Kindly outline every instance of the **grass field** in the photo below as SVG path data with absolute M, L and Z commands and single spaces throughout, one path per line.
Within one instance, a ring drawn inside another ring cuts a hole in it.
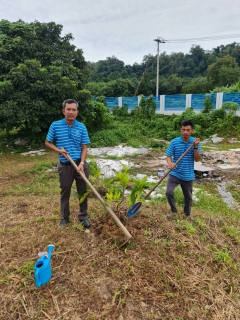
M 71 199 L 71 224 L 63 230 L 59 225 L 60 218 L 58 174 L 56 170 L 57 155 L 51 151 L 41 156 L 24 156 L 20 154 L 5 153 L 0 155 L 0 250 L 1 254 L 0 269 L 0 319 L 7 320 L 19 319 L 26 320 L 34 319 L 39 320 L 83 320 L 90 319 L 121 320 L 157 319 L 166 320 L 227 320 L 240 320 L 240 257 L 239 253 L 240 235 L 240 209 L 229 209 L 216 192 L 216 185 L 200 185 L 199 202 L 193 203 L 193 214 L 196 219 L 195 223 L 188 222 L 181 213 L 182 195 L 176 195 L 180 212 L 176 220 L 170 221 L 166 218 L 169 209 L 165 199 L 152 201 L 142 205 L 140 212 L 131 220 L 123 215 L 118 216 L 133 237 L 126 244 L 124 235 L 93 194 L 89 198 L 89 215 L 92 226 L 88 234 L 77 221 L 78 203 L 74 187 Z M 38 289 L 35 284 L 33 267 L 38 258 L 38 252 L 46 251 L 48 244 L 56 245 L 52 257 L 52 279 L 46 284 Z

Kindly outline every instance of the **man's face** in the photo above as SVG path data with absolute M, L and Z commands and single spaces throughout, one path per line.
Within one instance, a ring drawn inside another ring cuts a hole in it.
M 68 121 L 73 122 L 77 116 L 78 115 L 78 111 L 76 103 L 66 103 L 65 107 L 62 111 L 65 117 L 66 121 Z
M 181 129 L 180 129 L 183 140 L 186 140 L 187 141 L 190 137 L 194 130 L 193 129 L 190 125 L 186 126 L 182 126 Z

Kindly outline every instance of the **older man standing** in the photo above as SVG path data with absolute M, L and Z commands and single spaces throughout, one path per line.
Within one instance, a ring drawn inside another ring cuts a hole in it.
M 89 175 L 89 167 L 86 161 L 87 153 L 87 146 L 90 142 L 87 129 L 84 124 L 76 120 L 76 118 L 79 112 L 78 102 L 73 99 L 66 99 L 62 105 L 62 112 L 65 117 L 62 120 L 54 121 L 51 125 L 48 132 L 45 143 L 46 147 L 50 148 L 58 153 L 60 162 L 58 166 L 58 170 L 61 193 L 61 219 L 60 226 L 65 227 L 69 222 L 70 211 L 69 204 L 71 189 L 74 179 L 76 182 L 77 191 L 80 198 L 85 193 L 87 188 L 85 182 L 67 159 L 65 155 L 69 155 L 75 162 L 78 167 L 78 170 L 85 174 L 88 179 Z M 88 219 L 87 204 L 87 197 L 80 203 L 80 207 L 78 215 L 79 221 L 85 228 L 89 228 L 90 224 Z

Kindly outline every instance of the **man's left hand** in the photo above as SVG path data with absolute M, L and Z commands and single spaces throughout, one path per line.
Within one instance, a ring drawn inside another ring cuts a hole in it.
M 194 143 L 194 147 L 197 148 L 199 143 L 200 143 L 200 138 L 195 138 Z
M 80 163 L 78 167 L 78 171 L 81 171 L 84 175 L 84 165 Z

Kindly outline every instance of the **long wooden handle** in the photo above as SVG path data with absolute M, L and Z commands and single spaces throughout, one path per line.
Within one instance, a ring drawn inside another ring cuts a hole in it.
M 155 190 L 158 185 L 162 182 L 172 169 L 168 169 L 165 174 L 161 177 L 157 184 L 146 194 L 144 199 L 147 199 L 151 193 Z M 176 166 L 182 159 L 190 150 L 194 145 L 194 141 L 189 147 L 179 158 L 175 163 Z
M 100 195 L 90 182 L 82 172 L 78 170 L 78 168 L 76 164 L 71 158 L 69 155 L 66 155 L 66 157 L 71 163 L 79 174 L 80 174 L 82 178 L 90 188 L 95 195 L 102 204 L 106 210 L 111 216 L 116 223 L 121 229 L 127 238 L 128 241 L 132 236 L 126 228 L 121 222 L 115 214 L 104 202 L 104 201 Z

